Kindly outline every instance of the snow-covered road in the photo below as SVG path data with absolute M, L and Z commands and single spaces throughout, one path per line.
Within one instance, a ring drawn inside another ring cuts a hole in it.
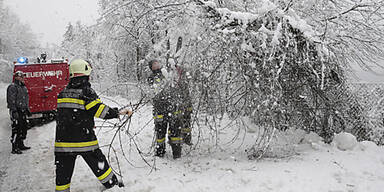
M 10 136 L 10 126 L 9 116 L 7 115 L 8 109 L 7 111 L 5 96 L 6 98 L 6 93 L 3 91 L 0 94 L 0 186 L 2 186 L 3 181 L 4 183 L 4 178 L 6 174 L 7 170 L 7 166 L 9 161 L 10 155 L 10 144 L 9 140 Z M 0 90 L 4 90 L 5 89 L 0 88 Z M 4 86 L 3 84 L 0 85 Z
M 243 148 L 236 144 L 227 145 L 223 144 L 218 147 L 213 147 L 209 137 L 203 137 L 202 142 L 196 149 L 187 154 L 183 151 L 183 158 L 174 161 L 168 154 L 162 159 L 154 158 L 149 154 L 153 136 L 152 121 L 148 126 L 144 126 L 151 118 L 151 107 L 147 106 L 134 115 L 130 129 L 130 134 L 137 133 L 135 140 L 149 164 L 156 166 L 157 170 L 153 170 L 144 163 L 127 135 L 125 130 L 121 132 L 121 141 L 127 160 L 122 155 L 119 141 L 115 142 L 114 146 L 117 151 L 125 185 L 124 189 L 116 187 L 109 191 L 121 192 L 125 191 L 146 192 L 195 192 L 199 191 L 208 192 L 214 191 L 269 192 L 381 192 L 384 188 L 384 148 L 360 143 L 352 150 L 342 151 L 331 145 L 303 142 L 295 145 L 295 154 L 284 158 L 267 158 L 260 161 L 248 161 Z M 0 153 L 0 192 L 43 192 L 54 191 L 55 186 L 54 175 L 55 171 L 53 149 L 55 126 L 55 122 L 39 127 L 35 127 L 28 131 L 27 144 L 33 148 L 21 155 L 10 154 L 9 136 L 10 132 L 8 112 L 4 107 L 4 97 L 1 97 L 0 126 L 0 136 L 1 140 Z M 80 156 L 75 167 L 75 172 L 72 178 L 71 188 L 72 192 L 89 192 L 100 191 L 101 185 Z M 102 146 L 109 143 L 115 132 L 109 128 L 102 128 L 98 134 L 99 141 Z M 231 133 L 222 133 L 223 137 L 218 141 L 224 143 L 231 137 Z M 111 165 L 118 171 L 118 164 L 113 155 Z M 299 137 L 298 132 L 292 131 L 283 134 Z M 108 149 L 103 146 L 104 155 L 108 153 Z M 248 133 L 249 138 L 252 138 L 252 134 Z M 2 87 L 0 91 L 6 91 Z
M 8 85 L 4 84 L 0 84 L 1 88 L 0 101 L 0 175 L 0 192 L 7 192 L 30 191 L 53 191 L 47 189 L 49 188 L 54 189 L 54 179 L 53 181 L 54 171 L 53 156 L 52 151 L 53 147 L 52 139 L 54 135 L 54 122 L 43 127 L 35 127 L 29 130 L 27 136 L 26 145 L 32 146 L 32 149 L 27 151 L 20 155 L 15 155 L 11 154 L 11 148 L 10 139 L 11 131 L 8 110 L 6 106 L 6 88 Z

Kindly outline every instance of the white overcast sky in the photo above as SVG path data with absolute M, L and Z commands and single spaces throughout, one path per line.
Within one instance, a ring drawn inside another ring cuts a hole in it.
M 60 44 L 67 25 L 70 22 L 74 23 L 79 20 L 85 24 L 95 24 L 98 17 L 98 0 L 4 0 L 4 4 L 12 9 L 19 17 L 22 22 L 30 25 L 31 28 L 38 36 L 43 45 L 50 43 Z

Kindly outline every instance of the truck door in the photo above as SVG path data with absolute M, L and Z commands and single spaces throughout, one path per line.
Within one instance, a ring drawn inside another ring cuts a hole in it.
M 51 111 L 56 110 L 57 106 L 57 96 L 60 92 L 67 84 L 69 80 L 68 77 L 69 77 L 68 70 L 68 64 L 64 63 L 60 63 L 62 64 L 42 64 L 42 75 L 43 89 L 41 97 L 43 105 L 42 110 L 43 111 Z

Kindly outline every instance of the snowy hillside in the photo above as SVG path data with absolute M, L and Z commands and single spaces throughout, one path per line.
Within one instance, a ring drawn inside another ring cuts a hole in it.
M 275 150 L 268 153 L 266 158 L 259 161 L 249 161 L 244 150 L 254 135 L 253 131 L 248 131 L 242 145 L 238 142 L 230 143 L 233 133 L 223 130 L 221 140 L 213 141 L 209 138 L 201 138 L 195 149 L 185 148 L 181 159 L 173 160 L 169 153 L 163 158 L 154 158 L 150 152 L 153 138 L 152 122 L 146 125 L 151 119 L 151 106 L 145 106 L 139 112 L 134 114 L 129 133 L 133 135 L 137 134 L 134 138 L 144 157 L 153 168 L 145 164 L 125 130 L 121 131 L 121 143 L 127 159 L 122 156 L 119 138 L 114 143 L 114 147 L 118 154 L 119 162 L 111 152 L 111 164 L 116 171 L 120 165 L 122 172 L 125 188 L 116 187 L 108 191 L 162 192 L 167 191 L 177 192 L 188 191 L 241 191 L 322 192 L 326 191 L 333 192 L 381 192 L 384 186 L 384 149 L 369 142 L 358 143 L 348 135 L 339 135 L 337 140 L 331 145 L 323 144 L 315 134 L 305 134 L 299 131 L 292 130 L 280 135 L 280 140 L 274 142 Z M 39 127 L 32 128 L 28 133 L 27 144 L 33 148 L 21 155 L 11 155 L 9 142 L 10 128 L 4 97 L 6 85 L 3 84 L 1 90 L 1 125 L 0 134 L 1 139 L 0 156 L 0 192 L 17 192 L 21 191 L 38 192 L 53 191 L 55 187 L 55 172 L 53 148 L 55 129 L 55 122 Z M 71 184 L 71 190 L 75 192 L 90 192 L 102 190 L 101 185 L 83 160 L 79 156 Z M 110 128 L 104 127 L 99 130 L 98 136 L 101 146 L 108 145 L 116 132 Z M 117 97 L 111 99 L 124 103 L 123 99 Z M 103 147 L 104 154 L 108 155 L 108 147 Z M 104 98 L 104 102 L 114 105 L 108 99 Z M 213 142 L 218 142 L 217 147 L 211 147 Z M 197 142 L 197 135 L 195 131 L 193 140 Z M 297 144 L 284 147 L 284 144 Z

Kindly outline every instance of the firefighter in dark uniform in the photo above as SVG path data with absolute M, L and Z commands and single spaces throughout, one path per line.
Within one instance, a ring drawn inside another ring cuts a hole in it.
M 179 108 L 178 114 L 178 118 L 180 118 L 181 122 L 181 133 L 183 140 L 184 143 L 188 145 L 192 145 L 191 138 L 191 130 L 192 126 L 191 122 L 192 112 L 192 102 L 189 90 L 189 85 L 187 77 L 186 72 L 181 66 L 177 65 L 176 64 L 177 79 L 174 88 L 177 95 L 179 97 L 178 102 L 178 110 Z
M 29 98 L 27 89 L 25 85 L 24 80 L 25 75 L 22 71 L 17 71 L 14 75 L 14 82 L 8 86 L 7 91 L 7 108 L 8 106 L 12 124 L 12 136 L 11 134 L 12 152 L 10 153 L 17 154 L 22 154 L 21 150 L 27 150 L 31 148 L 24 145 L 24 141 L 27 135 L 27 115 L 30 115 L 29 106 Z
M 152 87 L 155 94 L 153 101 L 153 111 L 156 136 L 156 143 L 155 156 L 162 157 L 164 156 L 166 147 L 166 136 L 168 127 L 169 125 L 168 137 L 168 141 L 171 146 L 174 159 L 181 157 L 181 144 L 183 143 L 183 139 L 181 135 L 181 120 L 182 119 L 178 118 L 177 98 L 176 94 L 171 86 L 169 81 L 167 81 L 161 71 L 161 64 L 157 60 L 153 60 L 149 62 L 149 67 L 152 72 L 148 78 L 148 82 Z
M 119 115 L 131 115 L 133 111 L 126 109 L 119 111 L 102 103 L 98 96 L 92 88 L 89 82 L 89 77 L 92 69 L 89 63 L 81 59 L 76 59 L 71 62 L 69 67 L 70 75 L 70 81 L 66 88 L 58 95 L 57 106 L 57 120 L 55 144 L 56 186 L 56 191 L 66 192 L 70 191 L 70 183 L 74 168 L 75 162 L 77 155 L 81 155 L 98 179 L 107 189 L 112 187 L 118 183 L 117 178 L 109 165 L 106 158 L 100 149 L 94 130 L 95 123 L 94 117 L 105 119 L 118 118 Z

